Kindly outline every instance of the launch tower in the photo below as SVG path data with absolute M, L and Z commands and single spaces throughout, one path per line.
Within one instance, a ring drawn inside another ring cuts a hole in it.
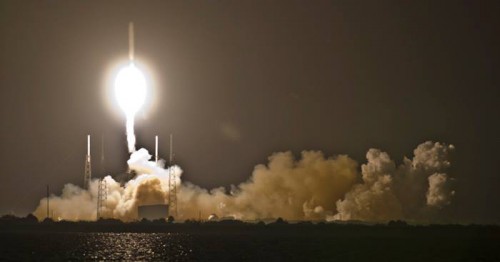
M 107 199 L 107 183 L 105 179 L 101 179 L 99 180 L 98 189 L 97 210 L 97 220 L 99 220 L 102 216 L 103 207 L 105 207 L 105 203 Z
M 91 165 L 90 146 L 90 135 L 87 135 L 87 153 L 85 163 L 85 164 L 84 183 L 83 188 L 87 190 L 89 188 L 89 184 L 91 179 Z
M 174 172 L 173 165 L 173 137 L 171 133 L 170 136 L 170 142 L 169 169 L 169 180 L 168 184 L 169 188 L 169 193 L 168 197 L 169 203 L 168 202 L 169 210 L 169 215 L 175 217 L 177 216 L 177 205 L 176 184 L 176 176 Z

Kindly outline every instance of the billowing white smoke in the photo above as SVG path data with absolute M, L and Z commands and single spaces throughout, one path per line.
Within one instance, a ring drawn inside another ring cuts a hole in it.
M 450 151 L 455 148 L 451 145 L 447 146 L 439 143 L 425 142 L 417 147 L 414 151 L 414 156 L 412 160 L 405 158 L 402 164 L 397 169 L 395 164 L 386 153 L 376 149 L 370 149 L 367 154 L 368 163 L 361 166 L 363 182 L 354 186 L 351 191 L 347 193 L 344 199 L 337 201 L 337 214 L 332 218 L 346 220 L 358 220 L 385 221 L 393 219 L 419 219 L 428 208 L 440 208 L 449 203 L 454 193 L 450 188 L 448 175 L 443 172 L 451 165 L 448 160 Z
M 399 167 L 391 160 L 388 154 L 376 149 L 370 149 L 367 154 L 367 163 L 362 165 L 360 175 L 356 161 L 344 155 L 328 158 L 318 151 L 303 151 L 299 160 L 295 160 L 291 152 L 276 153 L 269 157 L 269 164 L 256 166 L 250 179 L 238 186 L 232 186 L 229 193 L 223 188 L 217 188 L 209 191 L 189 183 L 181 183 L 180 178 L 182 171 L 178 166 L 171 167 L 177 178 L 178 194 L 178 220 L 197 218 L 200 211 L 206 217 L 213 212 L 219 216 L 231 216 L 241 219 L 261 219 L 281 217 L 290 220 L 321 220 L 325 219 L 379 221 L 385 221 L 393 219 L 406 219 L 417 220 L 423 217 L 428 209 L 439 209 L 449 204 L 454 193 L 450 185 L 451 180 L 445 172 L 450 164 L 448 160 L 449 153 L 454 147 L 438 143 L 427 142 L 418 146 L 414 151 L 413 160 L 405 159 Z M 163 167 L 164 162 L 155 163 L 145 148 L 132 153 L 128 164 L 130 169 L 136 172 L 137 176 L 122 186 L 110 176 L 105 177 L 108 196 L 102 213 L 104 217 L 116 218 L 128 221 L 137 219 L 137 207 L 141 205 L 154 204 L 168 204 L 168 182 L 170 170 Z M 66 185 L 61 196 L 50 196 L 50 205 L 55 217 L 67 220 L 94 220 L 96 216 L 98 181 L 94 180 L 87 191 L 70 184 Z M 42 199 L 34 214 L 40 219 L 45 218 L 46 200 Z
M 141 149 L 133 153 L 127 162 L 130 169 L 140 174 L 122 186 L 110 176 L 104 177 L 107 188 L 107 198 L 102 213 L 103 217 L 117 218 L 126 221 L 137 219 L 137 206 L 141 205 L 167 203 L 168 195 L 168 181 L 170 169 L 164 169 L 162 160 L 157 163 L 148 161 L 151 157 L 145 149 Z M 89 189 L 85 190 L 72 184 L 68 184 L 64 186 L 61 196 L 50 196 L 50 208 L 54 213 L 54 217 L 67 220 L 95 220 L 97 211 L 98 180 L 93 180 L 90 184 Z M 45 200 L 41 200 L 40 204 L 34 213 L 40 220 L 46 217 L 46 205 Z M 171 169 L 177 176 L 177 184 L 180 184 L 180 178 L 181 170 L 176 165 Z
M 271 155 L 268 166 L 260 165 L 256 166 L 250 179 L 237 187 L 233 186 L 227 195 L 222 187 L 210 192 L 190 184 L 184 185 L 179 195 L 181 213 L 187 218 L 196 216 L 200 210 L 203 214 L 215 213 L 221 216 L 233 216 L 240 219 L 252 219 L 275 218 L 280 217 L 293 220 L 302 219 L 325 219 L 325 211 L 334 212 L 335 208 L 335 202 L 343 197 L 355 183 L 357 178 L 357 163 L 346 156 L 338 156 L 334 158 L 325 158 L 321 152 L 309 151 L 303 151 L 300 160 L 296 161 L 291 152 L 278 153 Z

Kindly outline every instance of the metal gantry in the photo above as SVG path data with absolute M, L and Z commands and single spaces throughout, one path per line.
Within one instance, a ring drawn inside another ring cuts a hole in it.
M 173 156 L 173 138 L 171 133 L 170 138 L 170 146 L 169 167 L 169 182 L 168 180 L 169 192 L 168 198 L 169 204 L 168 202 L 169 208 L 169 215 L 175 217 L 173 218 L 177 217 L 177 205 L 176 184 L 176 175 L 174 171 Z
M 107 195 L 107 183 L 105 179 L 101 179 L 98 183 L 98 189 L 97 208 L 97 220 L 99 220 L 102 216 L 102 212 L 106 205 Z
M 87 138 L 87 152 L 85 164 L 84 183 L 83 188 L 87 190 L 89 186 L 91 179 L 91 165 L 90 146 L 90 135 L 88 135 Z

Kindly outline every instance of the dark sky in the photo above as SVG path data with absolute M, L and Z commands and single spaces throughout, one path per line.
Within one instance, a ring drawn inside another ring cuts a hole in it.
M 161 156 L 167 158 L 168 134 L 173 133 L 176 159 L 185 172 L 183 179 L 207 188 L 237 184 L 248 179 L 255 165 L 266 162 L 272 152 L 291 150 L 296 154 L 305 149 L 323 150 L 327 155 L 347 154 L 364 164 L 367 149 L 374 147 L 385 150 L 399 163 L 421 142 L 431 140 L 454 144 L 456 148 L 450 173 L 457 178 L 455 202 L 446 211 L 454 221 L 500 223 L 500 181 L 498 168 L 499 128 L 499 8 L 491 1 L 162 1 L 0 1 L 0 105 L 1 129 L 0 214 L 11 212 L 22 215 L 32 211 L 44 195 L 46 183 L 58 194 L 65 183 L 83 184 L 86 133 L 93 135 L 93 176 L 102 178 L 103 172 L 115 174 L 125 172 L 127 155 L 123 115 L 106 94 L 109 71 L 114 62 L 127 57 L 127 23 L 134 20 L 136 31 L 136 59 L 149 68 L 155 84 L 152 106 L 140 113 L 136 120 L 137 143 L 153 151 L 154 135 L 159 134 Z M 101 136 L 105 142 L 104 166 L 101 163 Z

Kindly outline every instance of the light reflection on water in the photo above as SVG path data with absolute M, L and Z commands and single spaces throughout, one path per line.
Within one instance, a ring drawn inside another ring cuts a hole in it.
M 443 237 L 438 235 L 402 236 L 384 236 L 379 232 L 379 236 L 370 236 L 358 237 L 354 234 L 338 235 L 333 232 L 320 233 L 308 232 L 268 231 L 239 233 L 235 232 L 200 232 L 180 233 L 87 233 L 65 232 L 0 232 L 0 261 L 96 261 L 110 260 L 115 261 L 441 261 L 500 261 L 500 241 L 496 238 L 473 235 Z
M 0 234 L 0 261 L 20 261 L 31 260 L 54 261 L 84 260 L 91 261 L 97 260 L 130 261 L 190 261 L 194 260 L 193 253 L 193 240 L 191 235 L 179 233 L 90 233 L 54 232 L 50 233 L 34 232 L 25 232 L 23 233 L 4 233 Z
M 190 256 L 192 253 L 192 249 L 188 247 L 192 237 L 186 234 L 168 233 L 93 233 L 91 234 L 79 233 L 80 246 L 79 251 L 81 250 L 80 258 L 95 260 L 151 260 L 174 261 L 190 260 Z

